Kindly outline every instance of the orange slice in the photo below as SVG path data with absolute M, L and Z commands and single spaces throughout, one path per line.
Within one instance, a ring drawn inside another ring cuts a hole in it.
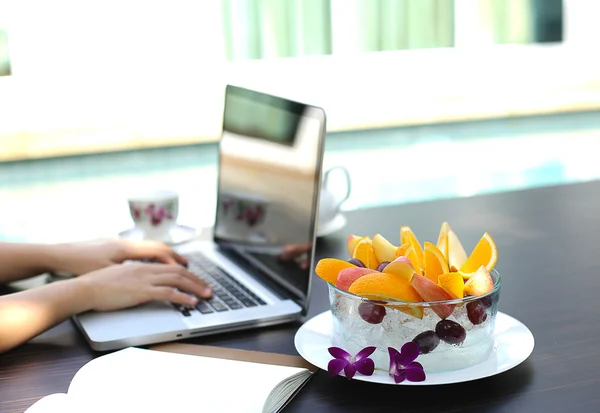
M 408 244 L 402 244 L 396 251 L 394 256 L 394 260 L 400 256 L 404 256 L 408 258 L 412 265 L 415 271 L 421 272 L 421 270 L 418 266 L 418 261 L 417 256 L 414 249 L 411 244 L 407 243 Z
M 429 242 L 424 242 L 424 268 L 425 276 L 432 281 L 437 284 L 439 275 L 449 272 L 448 266 L 445 258 L 441 251 L 433 244 Z
M 406 256 L 407 252 L 409 248 L 412 248 L 410 244 L 406 243 L 408 244 L 403 244 L 398 247 L 394 255 L 394 259 L 398 258 L 400 256 Z
M 424 314 L 424 307 L 420 306 L 406 305 L 389 305 L 386 307 L 389 307 L 400 311 L 419 319 L 422 319 Z
M 400 230 L 400 234 L 401 244 L 409 244 L 413 247 L 416 258 L 416 262 L 412 261 L 416 272 L 421 272 L 424 267 L 423 250 L 420 244 L 412 230 L 409 226 L 402 226 Z
M 494 241 L 487 231 L 479 241 L 469 257 L 460 268 L 460 273 L 468 279 L 472 273 L 475 273 L 483 265 L 489 273 L 494 268 L 497 262 L 498 256 L 497 248 Z
M 362 237 L 355 235 L 349 235 L 346 240 L 348 253 L 351 257 L 357 244 L 360 240 L 364 238 L 369 238 L 367 237 Z
M 440 231 L 438 238 L 437 244 L 437 248 L 441 251 L 445 258 L 448 259 L 448 234 L 451 230 L 450 226 L 447 222 L 443 222 Z
M 363 276 L 354 281 L 350 287 L 348 292 L 361 296 L 369 297 L 378 296 L 408 302 L 418 302 L 422 301 L 421 297 L 405 278 L 401 275 L 386 273 L 378 273 L 368 274 Z
M 463 278 L 461 274 L 457 272 L 453 272 L 449 273 L 444 273 L 439 275 L 438 279 L 438 283 L 442 288 L 456 299 L 460 299 L 464 297 L 464 288 L 465 286 Z
M 369 237 L 365 237 L 357 243 L 353 253 L 352 257 L 357 259 L 361 261 L 367 268 L 373 269 L 377 269 L 379 263 L 376 257 Z
M 455 272 L 459 270 L 468 258 L 464 248 L 455 232 L 450 228 L 447 235 L 448 241 L 448 254 L 447 258 L 450 271 Z
M 420 306 L 412 305 L 408 304 L 404 305 L 395 304 L 393 305 L 389 304 L 385 304 L 385 307 L 401 311 L 418 319 L 422 319 L 424 314 L 424 307 Z M 396 301 L 396 299 L 389 297 L 378 295 L 363 295 L 362 297 L 375 301 Z
M 315 273 L 320 277 L 327 282 L 336 285 L 338 275 L 341 270 L 348 268 L 356 268 L 356 266 L 346 261 L 334 258 L 325 258 L 320 260 L 317 264 L 315 269 Z

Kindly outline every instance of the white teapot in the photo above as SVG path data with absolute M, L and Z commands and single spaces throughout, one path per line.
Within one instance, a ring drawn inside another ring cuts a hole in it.
M 333 221 L 339 213 L 341 205 L 349 198 L 351 191 L 351 182 L 348 170 L 342 166 L 336 166 L 327 170 L 323 175 L 323 179 L 321 187 L 319 209 L 319 225 L 325 225 Z M 336 199 L 333 193 L 329 187 L 329 176 L 335 169 L 343 173 L 346 183 L 346 187 L 345 194 L 340 199 Z

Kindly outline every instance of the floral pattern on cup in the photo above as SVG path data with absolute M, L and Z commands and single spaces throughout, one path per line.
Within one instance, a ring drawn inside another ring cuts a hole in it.
M 156 205 L 152 203 L 148 205 L 143 209 L 130 202 L 129 206 L 132 217 L 136 223 L 147 221 L 153 226 L 158 226 L 165 220 L 173 220 L 174 216 L 174 209 L 175 205 L 174 202 L 169 202 L 164 205 Z
M 232 215 L 237 222 L 245 222 L 248 227 L 254 227 L 263 222 L 265 215 L 265 209 L 263 205 L 252 202 L 247 202 L 240 200 L 229 199 L 222 202 L 222 208 L 224 216 Z

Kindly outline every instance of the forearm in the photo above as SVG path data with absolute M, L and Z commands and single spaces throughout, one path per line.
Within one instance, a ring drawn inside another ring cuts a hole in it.
M 55 265 L 54 264 L 59 246 L 54 245 L 15 243 L 0 243 L 0 284 L 27 278 L 53 270 Z
M 57 282 L 37 288 L 0 297 L 0 354 L 29 340 L 73 315 L 89 310 L 91 301 L 89 288 L 84 283 L 77 279 Z

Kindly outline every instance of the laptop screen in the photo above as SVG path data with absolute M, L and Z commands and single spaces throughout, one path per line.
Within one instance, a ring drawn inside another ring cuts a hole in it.
M 313 257 L 317 210 L 325 129 L 325 116 L 322 109 L 234 86 L 228 86 L 226 90 L 223 129 L 219 150 L 219 177 L 217 209 L 214 237 L 217 244 L 243 258 L 260 273 L 295 296 L 301 305 L 305 307 L 309 289 Z

